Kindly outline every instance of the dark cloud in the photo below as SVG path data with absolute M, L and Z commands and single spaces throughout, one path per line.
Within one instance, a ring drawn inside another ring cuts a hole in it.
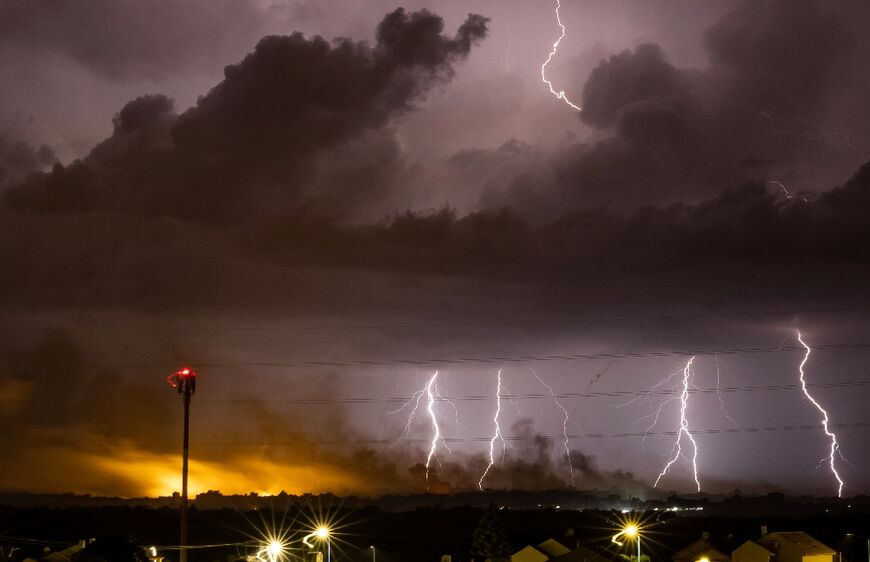
M 534 421 L 529 418 L 520 418 L 505 429 L 505 434 L 511 436 L 512 440 L 502 453 L 500 442 L 496 441 L 494 450 L 497 461 L 487 472 L 483 484 L 485 489 L 502 490 L 557 490 L 576 489 L 614 490 L 635 496 L 648 497 L 651 491 L 649 486 L 637 481 L 632 474 L 617 470 L 612 471 L 599 468 L 595 457 L 580 450 L 571 450 L 571 465 L 566 461 L 563 443 L 549 436 L 543 436 L 536 431 Z M 450 455 L 443 459 L 434 470 L 430 471 L 430 486 L 438 486 L 433 491 L 442 493 L 477 489 L 481 476 L 489 463 L 489 456 L 478 454 L 470 458 L 454 459 Z M 418 466 L 411 472 L 420 479 L 423 467 Z M 572 485 L 572 472 L 576 485 Z
M 170 101 L 161 96 L 145 96 L 127 104 L 115 119 L 113 134 L 84 159 L 8 190 L 6 201 L 14 207 L 41 210 L 88 210 L 106 207 L 128 212 L 233 222 L 247 218 L 251 213 L 296 206 L 318 199 L 316 170 L 311 170 L 311 157 L 384 127 L 392 116 L 405 111 L 434 84 L 451 76 L 453 63 L 467 56 L 471 46 L 486 35 L 486 19 L 471 14 L 453 39 L 442 36 L 443 20 L 427 11 L 408 14 L 400 8 L 387 16 L 378 28 L 378 41 L 374 47 L 344 39 L 331 44 L 318 36 L 308 40 L 301 34 L 265 37 L 241 63 L 226 67 L 225 80 L 200 99 L 195 107 L 175 117 Z M 364 185 L 350 184 L 344 190 L 363 189 Z
M 723 93 L 740 111 L 750 114 L 754 111 L 775 111 L 785 119 L 796 119 L 811 122 L 819 117 L 820 106 L 831 87 L 849 69 L 855 41 L 842 14 L 830 10 L 823 4 L 809 0 L 801 0 L 797 3 L 776 0 L 769 2 L 748 2 L 728 15 L 707 31 L 705 39 L 711 58 L 718 72 L 731 75 Z
M 2 281 L 8 305 L 74 302 L 89 306 L 160 307 L 199 308 L 232 299 L 254 307 L 296 303 L 342 308 L 349 304 L 316 279 L 331 276 L 330 285 L 356 284 L 355 275 L 419 276 L 424 279 L 465 279 L 469 296 L 476 294 L 476 285 L 507 278 L 526 300 L 541 292 L 557 302 L 579 304 L 594 295 L 600 308 L 621 300 L 625 291 L 644 290 L 634 303 L 665 306 L 675 298 L 685 305 L 724 304 L 735 298 L 761 303 L 776 295 L 790 306 L 863 297 L 858 289 L 866 258 L 868 179 L 866 165 L 844 185 L 821 194 L 787 198 L 778 187 L 759 182 L 743 184 L 694 205 L 680 204 L 643 208 L 628 214 L 602 208 L 567 214 L 553 222 L 536 226 L 510 210 L 479 212 L 460 217 L 447 208 L 433 213 L 402 213 L 381 222 L 351 226 L 314 212 L 298 212 L 232 230 L 214 232 L 173 220 L 133 221 L 111 213 L 101 219 L 8 214 L 3 226 L 11 232 L 29 232 L 31 244 L 27 249 L 8 241 L 3 250 L 6 262 L 19 273 Z M 825 266 L 830 283 L 842 283 L 839 290 L 824 297 L 812 289 L 817 280 L 795 272 Z M 745 283 L 754 277 L 760 280 L 752 296 L 731 297 L 732 283 Z M 162 274 L 194 268 L 202 280 L 193 288 L 182 278 Z M 277 293 L 267 288 L 291 279 L 296 292 Z
M 676 68 L 656 44 L 645 44 L 602 60 L 583 87 L 581 120 L 601 130 L 604 137 L 596 142 L 574 142 L 564 146 L 559 157 L 543 164 L 553 171 L 538 171 L 531 189 L 521 177 L 500 179 L 504 201 L 532 216 L 553 218 L 567 206 L 578 209 L 607 203 L 622 209 L 680 201 L 695 202 L 724 188 L 752 180 L 777 179 L 796 183 L 809 190 L 828 180 L 842 181 L 865 156 L 844 131 L 855 130 L 855 124 L 842 128 L 831 120 L 830 107 L 842 103 L 842 82 L 855 74 L 857 57 L 863 50 L 848 21 L 862 16 L 866 9 L 853 5 L 833 10 L 817 2 L 807 1 L 797 5 L 786 2 L 747 2 L 721 19 L 705 35 L 711 64 L 702 70 Z M 854 91 L 854 101 L 863 96 L 863 86 Z M 484 200 L 491 205 L 493 194 L 492 187 Z
M 49 147 L 43 146 L 36 148 L 21 140 L 14 140 L 7 134 L 0 133 L 0 191 L 10 186 L 18 184 L 32 172 L 42 171 L 56 161 L 53 153 Z
M 687 97 L 686 87 L 682 84 L 683 78 L 677 70 L 666 61 L 659 46 L 651 44 L 640 45 L 634 52 L 627 51 L 613 56 L 606 62 L 599 65 L 591 75 L 583 90 L 583 111 L 581 115 L 583 121 L 600 128 L 611 126 L 616 123 L 624 112 L 630 112 L 633 105 L 648 103 L 655 100 L 675 98 L 679 100 Z
M 534 227 L 509 210 L 474 213 L 460 218 L 448 209 L 430 214 L 403 213 L 379 225 L 348 228 L 299 216 L 264 231 L 267 237 L 256 242 L 257 247 L 268 248 L 276 259 L 286 258 L 291 263 L 311 259 L 323 266 L 360 266 L 426 272 L 500 274 L 503 268 L 518 266 L 522 277 L 573 263 L 578 270 L 584 266 L 634 267 L 638 272 L 689 263 L 714 266 L 726 259 L 750 266 L 756 263 L 825 262 L 831 260 L 861 263 L 866 257 L 862 241 L 866 228 L 863 219 L 869 188 L 866 163 L 846 184 L 812 198 L 786 197 L 781 190 L 761 182 L 743 184 L 695 205 L 680 204 L 664 207 L 647 207 L 625 214 L 603 208 L 568 214 L 546 226 Z M 306 231 L 319 231 L 317 246 L 311 246 Z M 301 253 L 305 243 L 311 253 Z

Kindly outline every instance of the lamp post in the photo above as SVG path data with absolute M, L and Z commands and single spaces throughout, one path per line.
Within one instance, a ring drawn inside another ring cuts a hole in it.
M 327 562 L 331 562 L 331 542 L 330 538 L 331 534 L 329 528 L 322 526 L 316 529 L 307 535 L 301 541 L 310 548 L 314 548 L 314 544 L 310 543 L 309 539 L 315 538 L 319 540 L 325 540 L 327 547 Z
M 185 367 L 167 377 L 168 384 L 174 388 L 182 395 L 184 407 L 182 477 L 182 487 L 180 511 L 180 562 L 187 562 L 188 527 L 187 522 L 188 496 L 188 469 L 189 447 L 189 413 L 192 394 L 196 391 L 196 373 L 192 369 Z
M 279 562 L 283 557 L 285 549 L 285 545 L 281 542 L 277 540 L 272 540 L 256 553 L 255 557 L 262 562 Z M 264 558 L 265 555 L 268 558 Z
M 317 537 L 322 540 L 326 540 L 327 550 L 327 562 L 331 562 L 331 547 L 330 532 L 328 528 L 324 527 L 317 528 Z
M 372 545 L 368 548 L 372 551 L 372 562 L 376 562 L 376 549 L 374 545 Z
M 612 542 L 618 545 L 622 546 L 622 542 L 618 540 L 618 537 L 623 536 L 636 541 L 637 547 L 637 562 L 640 562 L 641 551 L 640 530 L 638 526 L 633 523 L 628 523 L 625 527 L 612 537 Z

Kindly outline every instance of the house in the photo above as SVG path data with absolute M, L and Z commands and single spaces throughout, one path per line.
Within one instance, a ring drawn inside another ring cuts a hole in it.
M 554 558 L 569 553 L 570 549 L 554 539 L 548 539 L 538 545 L 538 549 L 547 554 L 552 558 Z
M 752 540 L 748 540 L 733 551 L 731 557 L 732 562 L 772 562 L 776 553 L 773 551 Z
M 511 556 L 511 562 L 544 562 L 550 559 L 550 556 L 533 546 L 528 545 Z
M 565 546 L 554 539 L 548 539 L 536 546 L 527 546 L 511 556 L 511 562 L 542 562 L 554 559 L 559 556 L 567 554 L 572 551 Z
M 570 549 L 563 544 L 553 539 L 549 539 L 536 546 L 529 545 L 511 556 L 511 562 L 542 562 L 546 561 L 553 562 L 613 562 L 612 556 L 607 556 L 584 546 L 579 546 L 574 549 Z
M 760 545 L 775 553 L 775 562 L 834 562 L 837 552 L 804 532 L 775 532 L 766 534 L 757 541 Z
M 837 552 L 804 532 L 781 532 L 767 533 L 763 532 L 762 537 L 755 541 L 747 541 L 732 552 L 731 562 L 837 562 Z
M 675 553 L 672 558 L 674 562 L 732 562 L 731 555 L 724 553 L 729 549 L 714 544 L 709 537 L 709 533 L 704 533 L 702 537 Z

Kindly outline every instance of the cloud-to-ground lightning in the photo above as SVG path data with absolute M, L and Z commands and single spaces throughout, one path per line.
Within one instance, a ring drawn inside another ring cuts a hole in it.
M 500 368 L 497 373 L 496 407 L 496 411 L 493 419 L 495 428 L 494 433 L 490 441 L 489 452 L 489 463 L 480 478 L 478 484 L 479 489 L 483 492 L 483 482 L 489 471 L 495 465 L 495 444 L 496 440 L 501 440 L 503 456 L 505 450 L 506 444 L 501 432 L 500 423 L 499 419 L 501 410 L 501 389 L 502 383 Z
M 808 361 L 811 354 L 811 348 L 805 343 L 799 330 L 797 332 L 797 338 L 799 342 L 805 349 L 805 355 L 799 366 L 800 379 L 801 387 L 805 396 L 819 411 L 822 415 L 822 423 L 825 434 L 830 438 L 830 448 L 829 455 L 821 460 L 828 461 L 831 471 L 838 484 L 838 497 L 842 497 L 842 491 L 844 486 L 844 482 L 836 469 L 835 462 L 835 455 L 840 455 L 839 445 L 836 436 L 829 428 L 829 419 L 828 414 L 824 408 L 818 403 L 808 391 L 805 376 L 805 366 Z
M 693 477 L 697 487 L 697 491 L 701 492 L 701 485 L 698 477 L 697 462 L 698 449 L 697 444 L 690 432 L 687 417 L 687 413 L 689 386 L 692 376 L 692 366 L 695 356 L 691 356 L 683 370 L 682 387 L 682 391 L 680 397 L 681 404 L 680 413 L 680 427 L 672 450 L 674 455 L 667 463 L 655 481 L 653 487 L 656 488 L 660 480 L 668 471 L 673 464 L 683 455 L 682 448 L 682 440 L 684 434 L 691 443 L 693 451 L 691 460 L 693 471 Z
M 431 463 L 437 449 L 438 441 L 442 442 L 449 453 L 449 449 L 443 440 L 435 409 L 435 401 L 441 398 L 437 388 L 437 380 L 439 372 L 435 371 L 424 386 L 413 394 L 411 398 L 398 409 L 388 413 L 397 414 L 406 409 L 409 405 L 413 404 L 406 423 L 397 441 L 408 435 L 419 408 L 422 398 L 426 395 L 427 402 L 426 411 L 428 412 L 432 428 L 432 436 L 425 466 L 425 473 L 428 490 Z M 451 404 L 455 410 L 455 405 Z
M 716 379 L 715 393 L 719 402 L 720 408 L 722 412 L 725 416 L 734 426 L 738 425 L 734 419 L 730 416 L 721 392 L 721 371 L 719 357 L 715 355 Z
M 563 413 L 562 426 L 563 443 L 571 480 L 572 487 L 576 487 L 575 475 L 571 455 L 569 444 L 568 431 L 569 415 L 567 410 L 562 404 L 555 393 L 552 387 L 548 384 L 531 368 L 530 372 L 549 392 L 555 404 Z
M 550 80 L 546 79 L 546 67 L 557 53 L 560 42 L 565 36 L 566 32 L 566 28 L 561 20 L 560 13 L 561 4 L 560 0 L 556 0 L 556 7 L 555 12 L 557 23 L 561 30 L 561 34 L 555 42 L 546 60 L 541 67 L 541 76 L 542 80 L 548 87 L 551 93 L 557 98 L 562 100 L 572 108 L 578 111 L 582 111 L 581 107 L 571 102 L 568 98 L 564 90 L 556 91 L 553 86 Z
M 429 380 L 426 386 L 426 391 L 428 402 L 427 408 L 431 421 L 433 429 L 433 434 L 429 452 L 427 458 L 426 465 L 426 480 L 428 489 L 429 476 L 429 472 L 432 459 L 435 454 L 438 442 L 441 438 L 440 428 L 434 411 L 435 399 L 435 393 L 433 393 L 433 386 L 439 374 L 437 370 Z

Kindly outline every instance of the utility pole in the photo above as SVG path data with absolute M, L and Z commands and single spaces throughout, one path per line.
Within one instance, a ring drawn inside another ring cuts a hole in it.
M 188 528 L 187 519 L 188 497 L 188 470 L 189 448 L 189 413 L 192 394 L 196 391 L 196 374 L 192 369 L 184 368 L 168 376 L 167 381 L 172 387 L 176 388 L 178 393 L 182 395 L 184 407 L 183 441 L 182 484 L 180 511 L 180 562 L 187 562 Z

